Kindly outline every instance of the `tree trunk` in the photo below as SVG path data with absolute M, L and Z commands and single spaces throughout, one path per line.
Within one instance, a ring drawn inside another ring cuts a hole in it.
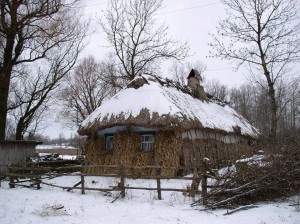
M 23 135 L 24 127 L 24 123 L 22 118 L 21 118 L 18 123 L 17 125 L 15 137 L 16 140 L 23 140 L 24 136 Z
M 6 114 L 7 116 L 7 108 L 8 94 L 9 90 L 10 76 L 9 76 L 3 72 L 3 69 L 0 74 L 0 140 L 5 140 L 6 121 L 7 119 Z
M 5 140 L 5 136 L 7 116 L 8 97 L 9 91 L 10 81 L 14 63 L 16 62 L 16 59 L 20 54 L 19 50 L 23 47 L 17 44 L 15 44 L 19 46 L 18 49 L 14 48 L 17 32 L 16 33 L 17 23 L 17 10 L 18 6 L 16 1 L 12 1 L 10 6 L 11 14 L 10 22 L 9 26 L 5 28 L 4 32 L 4 36 L 7 35 L 6 40 L 3 44 L 4 50 L 2 57 L 2 62 L 0 62 L 0 140 Z M 3 14 L 4 9 L 6 3 L 1 6 L 1 11 Z M 5 21 L 2 22 L 7 26 L 9 24 L 5 24 Z M 5 13 L 3 16 L 5 17 Z
M 269 69 L 268 69 L 265 57 L 266 57 L 261 44 L 261 34 L 259 31 L 258 36 L 258 45 L 261 59 L 261 63 L 264 73 L 265 76 L 267 80 L 268 86 L 268 92 L 270 103 L 271 120 L 270 135 L 270 140 L 273 142 L 275 142 L 277 137 L 277 103 L 274 85 L 274 80 L 271 79 L 271 75 Z M 260 24 L 258 30 L 261 30 Z
M 269 91 L 268 91 L 270 99 L 271 115 L 271 126 L 270 135 L 271 141 L 275 141 L 277 137 L 277 105 L 276 98 L 275 94 L 274 83 L 271 83 L 267 86 L 269 87 Z
M 273 142 L 275 142 L 277 137 L 277 107 L 278 109 L 275 92 L 274 83 L 271 79 L 270 74 L 270 73 L 264 66 L 265 73 L 266 79 L 267 77 L 268 87 L 268 92 L 270 103 L 271 120 L 270 135 L 270 140 Z

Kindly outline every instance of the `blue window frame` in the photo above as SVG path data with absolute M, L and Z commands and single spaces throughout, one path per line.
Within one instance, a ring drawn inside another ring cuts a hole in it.
M 113 142 L 114 138 L 114 136 L 112 135 L 107 135 L 105 138 L 105 143 L 106 145 L 105 149 L 108 150 L 113 150 L 114 146 Z

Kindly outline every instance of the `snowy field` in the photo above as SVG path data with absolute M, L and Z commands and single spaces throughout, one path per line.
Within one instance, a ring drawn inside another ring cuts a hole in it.
M 41 145 L 37 145 L 36 148 L 36 149 L 40 150 L 53 149 L 65 149 L 71 150 L 75 150 L 79 149 L 72 146 L 62 145 L 55 145 L 39 144 Z
M 75 160 L 77 156 L 75 155 L 59 155 L 59 159 L 60 158 L 64 160 Z M 51 155 L 53 153 L 39 153 L 39 156 L 42 157 L 47 155 Z
M 191 207 L 192 199 L 178 192 L 162 192 L 162 196 L 163 200 L 157 200 L 157 195 L 156 191 L 126 190 L 126 198 L 116 200 L 113 204 L 112 202 L 119 193 L 115 192 L 109 194 L 101 192 L 87 191 L 85 195 L 80 194 L 79 190 L 68 192 L 61 189 L 43 185 L 40 190 L 17 187 L 14 189 L 9 189 L 7 181 L 2 181 L 0 189 L 0 224 L 27 224 L 31 223 L 55 224 L 65 223 L 76 224 L 91 224 L 95 223 L 114 224 L 163 224 L 167 223 L 174 224 L 251 224 L 300 224 L 300 211 L 295 207 L 290 205 L 297 202 L 298 197 L 287 200 L 268 203 L 257 204 L 258 208 L 247 210 L 224 216 L 227 210 L 205 211 L 200 211 L 201 207 Z M 86 185 L 89 187 L 98 187 L 115 186 L 119 179 L 112 178 L 86 177 Z M 55 178 L 46 182 L 66 186 L 71 186 L 80 181 L 78 177 L 70 176 L 66 177 Z M 161 187 L 174 187 L 181 188 L 186 187 L 189 181 L 179 180 L 164 180 Z M 156 182 L 152 180 L 131 180 L 126 182 L 127 185 L 134 186 L 154 187 Z

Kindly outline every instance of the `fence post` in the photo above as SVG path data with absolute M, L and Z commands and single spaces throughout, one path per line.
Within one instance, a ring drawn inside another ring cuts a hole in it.
M 158 200 L 159 200 L 163 199 L 161 197 L 161 183 L 160 179 L 161 171 L 161 167 L 160 167 L 156 169 L 156 174 L 157 186 Z
M 124 174 L 125 176 L 124 166 L 121 162 L 119 166 L 120 181 L 119 188 L 120 186 L 121 190 L 120 194 L 122 198 L 125 198 L 125 178 Z
M 206 205 L 207 203 L 207 174 L 206 176 L 207 172 L 207 165 L 205 160 L 203 160 L 203 174 L 201 175 L 202 177 L 201 183 L 202 193 L 202 201 L 203 205 Z
M 188 194 L 192 197 L 195 197 L 196 191 L 197 191 L 199 187 L 199 183 L 200 181 L 198 175 L 198 170 L 196 166 L 194 166 L 193 169 L 194 170 L 192 184 L 191 183 L 190 194 Z
M 15 188 L 14 180 L 14 176 L 10 175 L 9 176 L 9 184 L 10 188 Z M 8 167 L 8 173 L 12 174 L 13 172 L 12 168 L 10 167 Z
M 38 176 L 35 180 L 37 185 L 37 190 L 41 189 L 41 184 L 40 186 L 41 181 Z
M 84 181 L 85 183 L 84 179 L 84 176 L 85 175 L 81 174 L 81 193 L 84 194 L 85 194 Z

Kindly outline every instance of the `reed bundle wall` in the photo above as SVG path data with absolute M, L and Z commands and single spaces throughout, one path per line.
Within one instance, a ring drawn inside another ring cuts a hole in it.
M 181 152 L 181 133 L 172 131 L 158 131 L 155 135 L 154 150 L 150 152 L 143 152 L 140 147 L 141 136 L 138 132 L 122 131 L 124 132 L 119 132 L 114 135 L 114 150 L 105 150 L 105 140 L 104 136 L 91 138 L 87 142 L 85 147 L 86 157 L 85 163 L 88 165 L 117 165 L 121 163 L 125 166 L 156 166 L 158 165 L 164 167 L 175 167 L 179 166 L 179 156 Z M 94 167 L 85 168 L 85 173 L 92 174 L 103 173 L 114 173 L 119 172 L 113 168 Z M 151 176 L 155 175 L 155 171 L 151 169 L 141 169 L 133 171 L 134 170 L 128 168 L 124 171 L 128 174 L 139 176 L 144 175 Z M 175 176 L 177 170 L 161 169 L 161 176 Z
M 201 163 L 201 161 L 205 158 L 209 159 L 209 163 L 210 163 L 212 167 L 220 168 L 229 165 L 233 163 L 238 159 L 239 159 L 243 156 L 248 157 L 253 155 L 257 150 L 257 146 L 254 144 L 249 144 L 245 141 L 237 143 L 225 143 L 217 140 L 207 139 L 206 140 L 202 139 L 196 139 L 192 140 L 188 139 L 184 139 L 182 145 L 183 153 L 184 165 L 189 166 L 194 166 Z
M 167 168 L 161 170 L 161 176 L 176 176 L 178 171 L 167 169 L 171 167 L 188 166 L 199 166 L 202 162 L 204 158 L 208 158 L 211 166 L 218 168 L 229 165 L 244 155 L 247 156 L 252 156 L 257 147 L 248 144 L 248 140 L 235 143 L 227 143 L 214 139 L 182 139 L 182 133 L 179 131 L 160 130 L 155 135 L 154 146 L 154 150 L 150 152 L 145 152 L 140 149 L 141 134 L 137 132 L 132 132 L 128 130 L 114 134 L 114 150 L 105 150 L 105 136 L 95 137 L 88 140 L 85 147 L 86 154 L 85 165 L 119 165 L 121 162 L 125 167 L 136 166 L 159 166 Z M 114 168 L 94 166 L 96 167 L 89 167 L 84 170 L 86 174 L 115 173 L 120 172 Z M 134 171 L 128 167 L 125 171 L 127 174 L 139 176 L 151 176 L 156 175 L 155 171 L 150 169 L 135 169 Z

